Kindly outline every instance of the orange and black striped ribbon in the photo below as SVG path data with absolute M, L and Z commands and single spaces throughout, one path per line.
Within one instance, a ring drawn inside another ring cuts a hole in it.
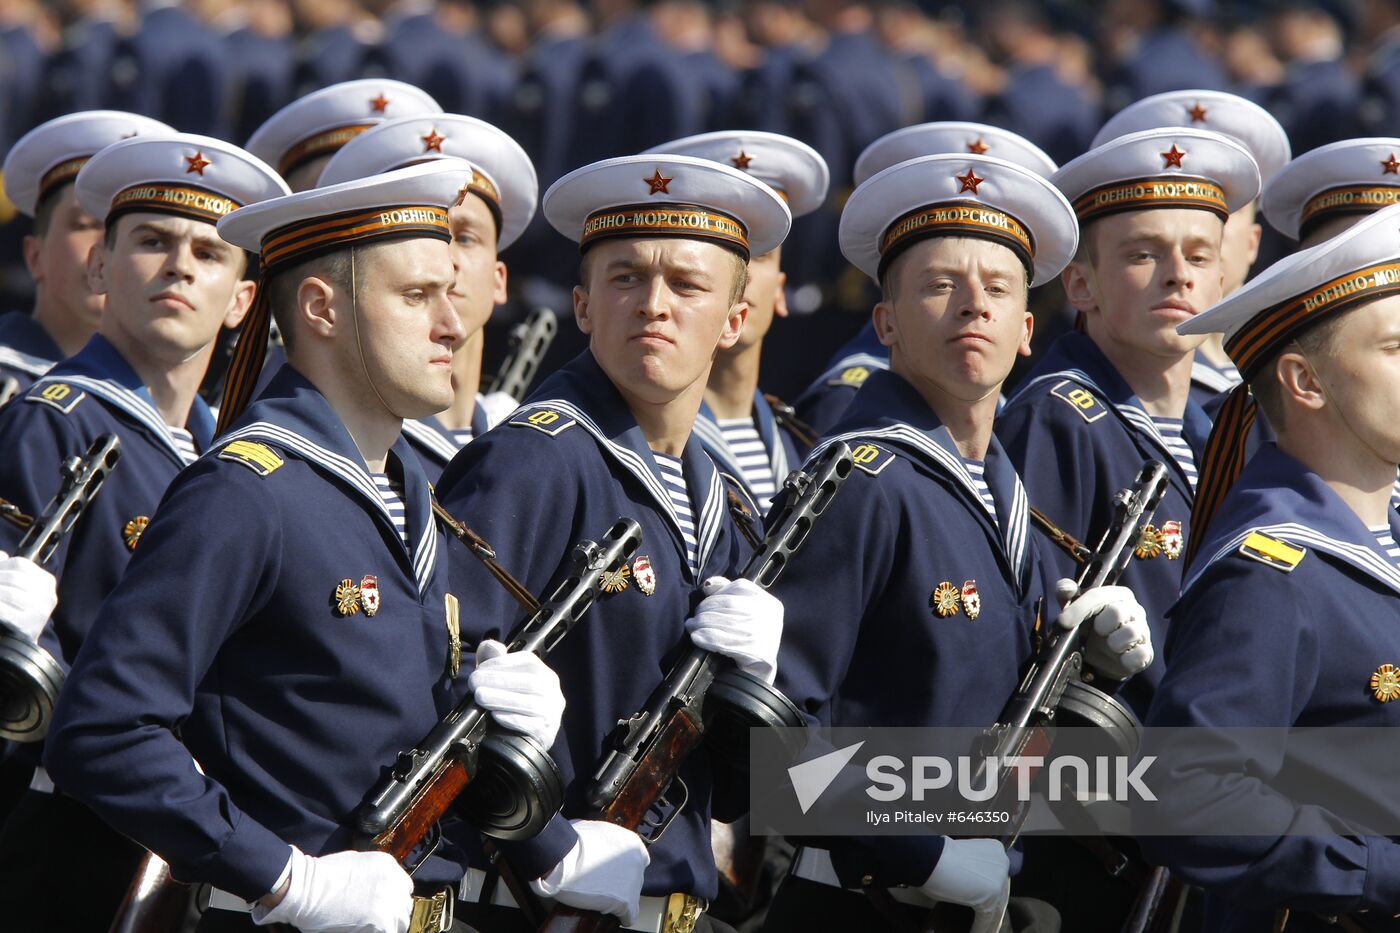
M 1226 220 L 1229 213 L 1223 188 L 1212 179 L 1173 175 L 1157 177 L 1148 177 L 1116 182 L 1091 189 L 1073 201 L 1073 209 L 1082 224 L 1101 216 L 1130 211 L 1170 208 L 1190 208 L 1207 210 Z
M 992 240 L 1009 247 L 1028 268 L 1033 266 L 1034 244 L 1030 230 L 1013 216 L 978 202 L 965 201 L 933 204 L 910 211 L 896 219 L 886 230 L 879 245 L 882 272 L 899 253 L 914 242 L 933 236 L 970 236 Z
M 85 155 L 63 161 L 46 172 L 41 179 L 36 204 L 42 202 L 50 193 L 63 184 L 74 180 L 83 166 L 90 160 L 91 155 Z
M 580 242 L 580 249 L 585 250 L 599 239 L 618 236 L 641 237 L 652 235 L 708 239 L 737 250 L 747 259 L 749 255 L 748 230 L 739 220 L 727 214 L 698 206 L 677 204 L 614 207 L 596 212 L 586 219 Z
M 1230 392 L 1218 413 L 1205 447 L 1199 479 L 1191 514 L 1191 523 L 1184 557 L 1188 569 L 1215 515 L 1242 471 L 1246 441 L 1257 414 L 1257 405 L 1244 382 Z
M 277 272 L 318 255 L 383 239 L 406 237 L 429 237 L 450 241 L 450 228 L 446 209 L 437 206 L 413 205 L 394 208 L 367 209 L 308 219 L 279 228 L 264 236 L 261 253 L 262 265 L 255 300 L 244 323 L 232 356 L 216 428 L 216 436 L 223 433 L 246 408 L 258 380 L 266 354 L 271 318 L 271 310 L 267 284 Z

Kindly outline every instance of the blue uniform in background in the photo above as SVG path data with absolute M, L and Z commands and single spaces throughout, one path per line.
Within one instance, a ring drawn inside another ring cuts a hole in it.
M 9 378 L 15 378 L 19 384 L 19 390 L 23 391 L 36 379 L 41 376 L 62 357 L 62 353 L 49 335 L 28 313 L 13 312 L 0 316 L 0 383 Z
M 693 435 L 682 456 L 698 545 L 698 563 L 690 565 L 683 533 L 655 459 L 624 400 L 588 351 L 545 380 L 513 417 L 460 451 L 436 488 L 444 508 L 467 522 L 491 544 L 503 565 L 533 592 L 543 592 L 569 568 L 573 542 L 601 536 L 620 516 L 633 518 L 642 526 L 642 545 L 625 574 L 548 657 L 569 703 L 553 754 L 568 785 L 562 814 L 534 841 L 508 846 L 517 868 L 530 876 L 547 873 L 568 850 L 576 836 L 563 818 L 585 818 L 584 792 L 617 721 L 638 711 L 689 642 L 683 625 L 701 598 L 700 583 L 712 575 L 736 576 L 750 551 L 729 513 L 728 486 Z M 679 772 L 689 790 L 689 803 L 651 849 L 643 895 L 679 892 L 713 899 L 718 884 L 710 843 L 710 815 L 730 821 L 748 809 L 748 782 L 716 767 L 703 749 L 692 756 Z M 514 602 L 472 557 L 453 549 L 454 589 L 471 591 L 480 610 L 463 616 L 463 639 L 468 645 L 507 635 L 521 614 Z
M 1400 569 L 1357 515 L 1318 476 L 1270 442 L 1255 455 L 1224 500 L 1187 575 L 1165 644 L 1166 672 L 1158 686 L 1146 724 L 1167 727 L 1395 727 L 1400 725 L 1400 705 L 1382 701 L 1370 679 L 1382 665 L 1400 661 L 1400 630 L 1393 623 L 1400 608 Z M 1212 744 L 1212 757 L 1173 783 L 1181 797 L 1162 796 L 1162 805 L 1188 827 L 1217 813 L 1243 812 L 1278 831 L 1274 836 L 1171 836 L 1142 841 L 1151 854 L 1186 880 L 1207 889 L 1204 929 L 1210 933 L 1273 933 L 1277 907 L 1294 906 L 1287 930 L 1336 930 L 1308 912 L 1334 914 L 1368 908 L 1386 918 L 1400 907 L 1400 840 L 1372 835 L 1347 815 L 1282 795 L 1274 784 L 1305 767 L 1312 787 L 1329 786 L 1332 799 L 1394 811 L 1393 784 L 1364 769 L 1298 761 L 1276 749 L 1247 748 L 1237 733 L 1217 733 Z M 1391 512 L 1389 531 L 1400 536 L 1400 518 Z
M 1023 477 L 1032 504 L 1062 529 L 1084 542 L 1095 543 L 1111 521 L 1113 497 L 1119 490 L 1131 486 L 1145 461 L 1153 458 L 1167 464 L 1170 480 L 1168 489 L 1120 582 L 1131 589 L 1145 609 L 1154 644 L 1162 645 L 1166 634 L 1165 614 L 1180 593 L 1181 563 L 1195 487 L 1132 390 L 1086 334 L 1070 333 L 1061 337 L 1013 394 L 997 421 L 996 433 Z M 1124 686 L 1121 696 L 1139 716 L 1145 715 L 1153 688 L 1163 674 L 1160 658 Z M 1198 458 L 1210 429 L 1208 417 L 1195 403 L 1188 403 L 1183 425 L 1185 437 Z M 1077 576 L 1077 568 L 1069 555 L 1056 549 L 1051 552 L 1063 576 Z
M 349 432 L 321 393 L 288 366 L 208 454 L 173 483 L 128 572 L 105 606 L 58 706 L 46 760 L 62 787 L 165 858 L 180 879 L 207 882 L 250 901 L 273 889 L 294 844 L 312 856 L 353 848 L 347 818 L 388 765 L 455 704 L 473 664 L 465 657 L 459 678 L 451 676 L 445 610 L 447 541 L 432 517 L 428 481 L 402 437 L 391 450 L 389 462 L 401 468 L 409 545 L 405 546 Z M 414 874 L 420 885 L 459 882 L 464 867 L 442 848 Z
M 828 435 L 845 413 L 856 393 L 873 372 L 888 370 L 890 353 L 889 348 L 880 343 L 875 333 L 873 323 L 867 323 L 856 336 L 840 349 L 824 371 L 795 399 L 794 406 L 799 418 L 819 436 Z
M 431 482 L 436 483 L 448 463 L 465 444 L 481 436 L 500 420 L 500 402 L 496 405 L 498 413 L 493 416 L 484 396 L 478 393 L 469 429 L 465 432 L 456 432 L 448 428 L 434 416 L 404 422 L 403 432 L 411 447 L 419 457 L 425 473 Z M 514 401 L 500 392 L 501 399 Z

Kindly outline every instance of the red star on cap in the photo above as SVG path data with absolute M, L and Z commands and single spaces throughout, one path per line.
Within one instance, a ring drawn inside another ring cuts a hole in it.
M 1181 150 L 1180 151 L 1174 143 L 1169 151 L 1160 153 L 1164 161 L 1164 168 L 1171 167 L 1182 167 L 1182 159 L 1187 153 Z
M 197 173 L 202 177 L 204 173 L 204 169 L 213 163 L 203 157 L 202 151 L 197 151 L 196 155 L 184 157 L 187 163 L 186 173 Z
M 1198 100 L 1192 107 L 1186 108 L 1192 123 L 1202 123 L 1206 122 L 1207 112 L 1207 108 L 1203 107 Z
M 979 136 L 977 139 L 967 144 L 968 151 L 973 154 L 984 154 L 989 150 L 989 146 Z
M 1381 162 L 1383 169 L 1383 174 L 1400 174 L 1400 161 L 1397 160 L 1395 154 L 1391 153 L 1388 159 Z
M 658 168 L 652 177 L 643 179 L 650 187 L 649 194 L 664 193 L 669 193 L 668 185 L 674 178 L 662 176 Z
M 747 170 L 754 156 L 749 155 L 742 149 L 740 153 L 730 159 L 735 168 L 742 170 Z
M 965 176 L 954 176 L 961 184 L 959 193 L 967 192 L 978 193 L 978 185 L 984 181 L 984 179 L 976 176 L 972 168 L 969 168 Z
M 447 137 L 438 133 L 434 126 L 428 134 L 421 137 L 420 138 L 424 144 L 424 152 L 442 152 L 441 147 Z
M 377 96 L 368 101 L 374 113 L 386 113 L 387 108 L 391 101 L 381 91 Z

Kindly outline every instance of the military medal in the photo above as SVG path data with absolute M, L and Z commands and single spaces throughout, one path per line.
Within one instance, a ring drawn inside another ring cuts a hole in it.
M 963 608 L 969 619 L 975 621 L 980 614 L 980 596 L 977 590 L 975 580 L 966 580 L 961 591 L 961 599 Z
M 364 612 L 367 617 L 373 617 L 380 608 L 380 595 L 376 575 L 367 575 L 362 578 L 359 588 Z
M 1135 556 L 1141 560 L 1157 558 L 1163 551 L 1164 544 L 1162 534 L 1150 522 L 1142 526 L 1137 543 L 1134 549 Z
M 334 595 L 336 610 L 340 616 L 345 617 L 358 613 L 361 607 L 361 599 L 360 588 L 350 579 L 344 579 L 337 585 Z
M 1391 664 L 1383 664 L 1370 676 L 1369 685 L 1376 699 L 1383 703 L 1400 698 L 1400 672 Z
M 655 572 L 648 557 L 644 555 L 638 555 L 632 565 L 632 575 L 637 588 L 644 596 L 650 596 L 654 594 L 657 582 Z
M 629 567 L 624 563 L 614 571 L 604 571 L 600 578 L 600 585 L 604 592 L 612 594 L 621 592 L 628 588 L 628 578 L 631 572 Z
M 151 519 L 146 516 L 135 516 L 123 526 L 122 535 L 125 543 L 129 550 L 134 550 Z
M 1164 554 L 1170 560 L 1175 560 L 1179 558 L 1182 552 L 1184 540 L 1181 530 L 1181 521 L 1171 520 L 1164 523 L 1159 534 Z
M 939 584 L 930 597 L 930 607 L 940 617 L 948 617 L 956 614 L 959 608 L 960 592 L 958 588 L 952 584 L 946 581 Z
M 454 595 L 448 592 L 445 596 L 446 624 L 448 635 L 448 666 L 450 674 L 453 678 L 457 677 L 460 669 L 461 651 L 461 646 L 459 612 L 459 602 Z

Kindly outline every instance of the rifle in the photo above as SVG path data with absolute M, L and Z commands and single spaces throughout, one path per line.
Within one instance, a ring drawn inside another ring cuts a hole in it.
M 469 695 L 441 720 L 413 749 L 402 753 L 369 792 L 353 816 L 354 844 L 360 851 L 386 851 L 412 870 L 434 848 L 437 822 L 456 803 L 477 830 L 498 839 L 524 839 L 536 834 L 562 804 L 563 783 L 553 759 L 530 739 L 495 726 L 488 713 Z M 582 617 L 600 592 L 602 577 L 630 558 L 641 543 L 641 527 L 632 519 L 619 519 L 605 534 L 602 545 L 586 540 L 576 545 L 571 573 L 510 637 L 507 651 L 531 651 L 544 658 Z M 427 840 L 426 852 L 408 866 L 408 859 Z
M 488 388 L 488 392 L 502 392 L 516 399 L 523 399 L 547 351 L 558 331 L 557 318 L 552 310 L 545 308 L 538 308 L 531 312 L 525 321 L 514 326 L 509 335 L 509 351 L 498 372 Z
M 19 394 L 20 386 L 18 379 L 14 377 L 10 377 L 0 380 L 0 406 L 2 406 Z
M 181 930 L 189 910 L 190 886 L 177 881 L 171 876 L 168 864 L 149 850 L 144 856 L 107 933 L 151 933 Z
M 586 800 L 593 817 L 636 831 L 648 846 L 658 840 L 688 801 L 689 793 L 679 775 L 681 764 L 705 741 L 719 757 L 734 760 L 747 753 L 749 728 L 765 726 L 792 729 L 804 724 L 800 713 L 786 697 L 762 681 L 738 670 L 729 658 L 692 646 L 653 692 L 640 712 L 621 721 L 606 743 L 606 755 L 588 787 Z M 824 513 L 854 466 L 848 445 L 837 443 L 830 446 L 810 473 L 796 471 L 785 480 L 786 499 L 762 545 L 746 565 L 742 577 L 770 589 L 805 541 L 813 524 Z M 610 930 L 617 924 L 615 916 L 556 905 L 542 929 L 543 933 Z M 673 785 L 678 785 L 680 800 L 674 803 L 665 797 Z
M 22 636 L 10 626 L 0 620 L 0 738 L 27 743 L 40 741 L 46 734 L 58 696 L 65 679 L 64 671 L 47 651 Z M 21 540 L 16 555 L 43 564 L 52 556 L 60 541 L 71 529 L 95 496 L 120 457 L 120 441 L 116 434 L 108 433 L 97 438 L 82 457 L 68 457 L 60 466 L 61 486 L 38 520 L 31 524 Z
M 999 765 L 998 788 L 1008 788 L 1012 767 L 1007 760 L 1024 755 L 1042 755 L 1052 746 L 1057 717 L 1083 720 L 1106 729 L 1120 743 L 1122 755 L 1136 752 L 1137 718 L 1111 696 L 1087 684 L 1093 674 L 1084 670 L 1081 627 L 1068 631 L 1055 627 L 1046 634 L 1022 681 L 994 725 L 984 733 L 979 757 L 995 756 Z M 1119 491 L 1114 499 L 1112 520 L 1096 549 L 1089 555 L 1078 578 L 1079 593 L 1116 582 L 1131 558 L 1143 524 L 1150 521 L 1168 486 L 1167 471 L 1163 464 L 1154 460 L 1145 463 L 1132 487 Z M 1029 805 L 1006 807 L 1016 814 L 1011 826 L 998 837 L 1008 848 L 1014 843 L 1028 814 Z M 985 786 L 983 772 L 971 786 Z

